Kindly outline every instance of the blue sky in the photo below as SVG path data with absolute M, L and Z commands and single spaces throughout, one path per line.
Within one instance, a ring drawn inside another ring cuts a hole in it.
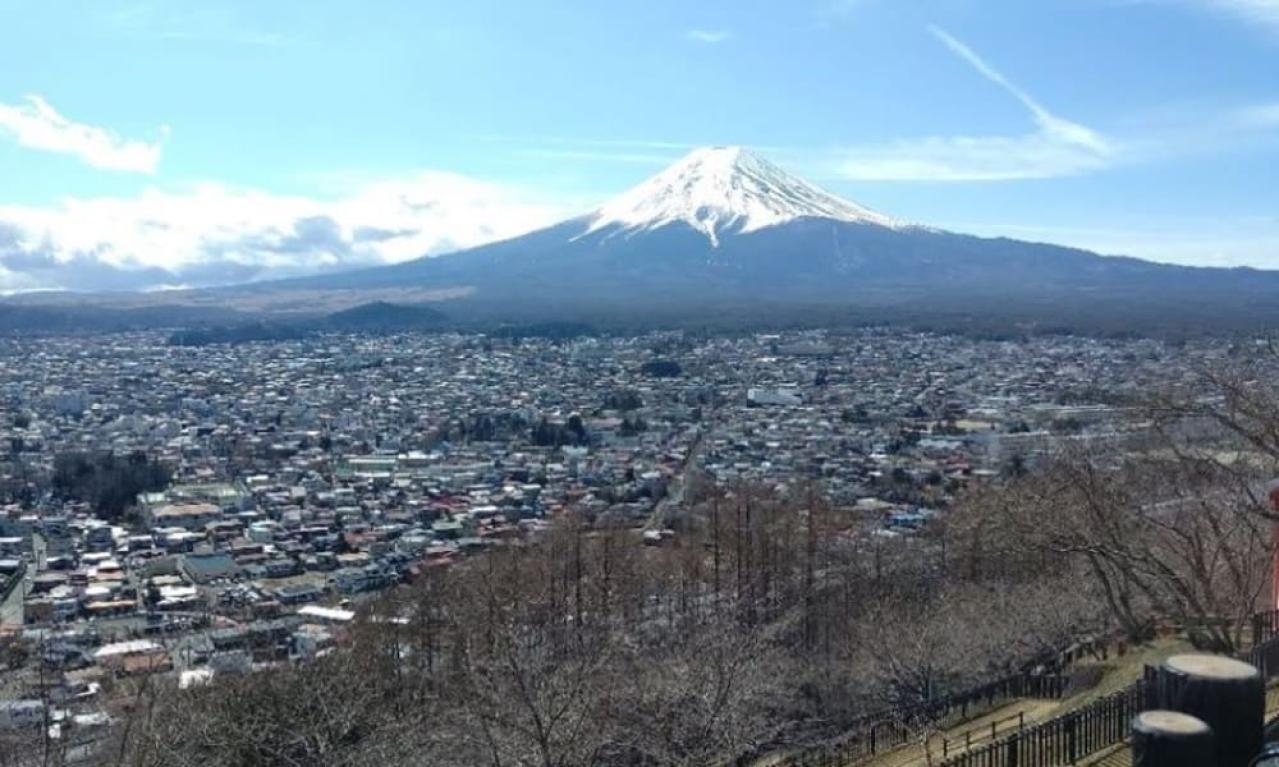
M 1279 0 L 859 0 L 590 2 L 558 0 L 352 3 L 0 0 L 0 291 L 43 287 L 148 286 L 262 277 L 412 257 L 505 236 L 584 210 L 636 183 L 699 144 L 742 144 L 843 196 L 902 219 L 969 232 L 1045 240 L 1181 263 L 1279 265 Z

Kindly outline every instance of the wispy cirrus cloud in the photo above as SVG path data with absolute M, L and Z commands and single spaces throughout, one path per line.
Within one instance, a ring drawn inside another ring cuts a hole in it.
M 1103 169 L 1111 163 L 1118 151 L 1113 142 L 1094 129 L 1059 116 L 1013 82 L 970 47 L 940 27 L 930 26 L 928 31 L 959 58 L 1022 104 L 1033 120 L 1036 130 L 1024 134 L 988 136 L 931 136 L 903 139 L 877 145 L 846 148 L 839 152 L 838 172 L 846 178 L 861 180 L 922 181 L 991 181 L 1068 176 Z
M 1279 101 L 1258 104 L 1235 111 L 1235 119 L 1241 127 L 1262 128 L 1279 127 Z
M 161 159 L 164 139 L 169 131 L 164 125 L 159 129 L 160 137 L 154 141 L 124 139 L 103 128 L 73 121 L 56 111 L 48 102 L 38 95 L 27 95 L 25 103 L 11 104 L 0 102 L 0 134 L 8 134 L 21 146 L 37 150 L 72 155 L 89 165 L 99 169 L 154 174 Z
M 705 44 L 716 44 L 724 42 L 732 38 L 733 34 L 731 30 L 723 29 L 690 29 L 685 34 L 686 38 L 692 41 Z
M 1062 144 L 1039 133 L 1020 136 L 949 136 L 902 140 L 874 146 L 846 148 L 835 152 L 836 175 L 847 180 L 878 181 L 989 182 L 1067 177 L 1101 170 L 1108 166 L 1106 160 L 1090 152 Z
M 1064 142 L 1085 147 L 1103 153 L 1109 150 L 1107 143 L 1097 132 L 1087 127 L 1061 118 L 1051 113 L 1025 91 L 1010 81 L 969 47 L 938 26 L 930 26 L 929 31 L 955 54 L 968 63 L 984 77 L 999 86 L 1023 104 L 1033 116 L 1036 122 L 1045 133 Z
M 1201 7 L 1208 10 L 1229 15 L 1249 23 L 1263 26 L 1279 34 L 1279 0 L 1138 0 L 1142 2 L 1175 3 L 1183 5 Z

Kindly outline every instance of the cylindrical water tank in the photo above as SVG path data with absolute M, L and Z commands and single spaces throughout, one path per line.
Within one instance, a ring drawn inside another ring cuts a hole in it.
M 1133 767 L 1216 767 L 1212 729 L 1197 717 L 1178 712 L 1163 710 L 1153 710 L 1140 713 L 1134 719 L 1132 726 L 1132 741 Z
M 1216 767 L 1247 767 L 1261 749 L 1264 712 L 1264 685 L 1258 669 L 1249 664 L 1229 657 L 1201 654 L 1183 654 L 1170 657 L 1160 666 L 1157 708 L 1181 712 L 1198 718 L 1207 724 L 1213 733 Z

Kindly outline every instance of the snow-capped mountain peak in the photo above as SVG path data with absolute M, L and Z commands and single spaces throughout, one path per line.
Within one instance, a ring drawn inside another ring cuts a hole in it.
M 896 228 L 900 225 L 891 218 L 825 192 L 741 147 L 708 147 L 696 149 L 668 168 L 601 206 L 587 217 L 590 223 L 586 233 L 617 227 L 628 233 L 651 230 L 676 222 L 683 222 L 706 235 L 713 245 L 718 246 L 720 234 L 728 228 L 736 232 L 749 232 L 805 217 L 827 218 Z

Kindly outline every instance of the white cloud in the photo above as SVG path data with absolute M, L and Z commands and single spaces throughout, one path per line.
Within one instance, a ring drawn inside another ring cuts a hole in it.
M 329 200 L 204 184 L 180 191 L 148 190 L 135 197 L 70 199 L 55 207 L 0 206 L 0 290 L 65 287 L 88 288 L 75 270 L 89 265 L 110 271 L 113 282 L 126 287 L 156 287 L 162 284 L 208 285 L 255 280 L 407 260 L 513 236 L 560 219 L 564 211 L 554 206 L 532 202 L 517 190 L 449 173 L 426 171 L 408 177 L 365 183 Z
M 1041 133 L 1007 137 L 971 136 L 928 137 L 839 150 L 834 154 L 837 171 L 842 178 L 869 181 L 1002 181 L 1070 176 L 1101 170 L 1108 166 L 1107 160 L 1090 151 L 1055 140 Z
M 1279 27 L 1279 0 L 1214 0 L 1214 4 L 1226 10 L 1240 14 L 1255 21 Z
M 1264 129 L 1279 126 L 1279 102 L 1271 102 L 1247 107 L 1237 111 L 1235 117 L 1239 127 Z
M 869 180 L 989 181 L 1066 176 L 1094 171 L 1107 167 L 1117 153 L 1116 147 L 1097 131 L 1054 114 L 1028 93 L 1011 81 L 968 46 L 941 28 L 930 26 L 928 30 L 950 50 L 984 77 L 1011 95 L 1027 109 L 1037 128 L 1033 133 L 1007 136 L 936 136 L 901 140 L 870 146 L 848 148 L 839 153 L 837 169 L 846 179 Z
M 1248 22 L 1269 27 L 1279 32 L 1279 0 L 1175 0 L 1184 3 L 1191 3 L 1241 18 Z
M 163 139 L 168 129 L 161 127 L 161 139 L 154 142 L 123 139 L 102 128 L 75 122 L 58 113 L 51 105 L 38 95 L 28 95 L 25 103 L 15 105 L 0 103 L 0 133 L 9 133 L 18 144 L 28 148 L 76 156 L 87 164 L 100 169 L 154 174 L 161 157 Z
M 1080 146 L 1104 154 L 1110 148 L 1099 134 L 1085 126 L 1063 119 L 1051 113 L 1028 94 L 1009 80 L 966 45 L 939 27 L 930 26 L 928 30 L 954 53 L 974 67 L 980 74 L 1012 95 L 1028 109 L 1045 134 L 1066 143 Z
M 686 32 L 686 37 L 691 40 L 696 42 L 708 44 L 716 44 L 726 41 L 732 37 L 732 32 L 728 30 L 714 30 L 692 29 Z

